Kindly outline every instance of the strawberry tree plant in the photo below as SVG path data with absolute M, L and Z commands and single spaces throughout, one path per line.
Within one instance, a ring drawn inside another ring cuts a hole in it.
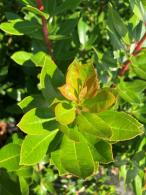
M 15 173 L 16 181 L 19 179 L 22 194 L 29 194 L 28 186 L 31 183 L 29 179 L 33 173 L 33 168 L 42 163 L 49 163 L 57 168 L 60 175 L 67 175 L 71 174 L 85 179 L 90 176 L 98 172 L 99 164 L 106 164 L 114 161 L 112 146 L 120 142 L 132 139 L 139 136 L 142 144 L 145 140 L 144 134 L 145 116 L 145 91 L 146 87 L 145 58 L 146 51 L 144 43 L 146 36 L 145 25 L 146 19 L 145 17 L 146 9 L 144 1 L 130 0 L 128 5 L 132 7 L 133 13 L 127 22 L 124 22 L 116 10 L 113 8 L 114 2 L 108 4 L 108 11 L 104 16 L 99 14 L 99 21 L 106 18 L 107 32 L 105 34 L 106 39 L 111 41 L 112 47 L 103 48 L 102 52 L 96 49 L 97 33 L 97 29 L 86 21 L 80 7 L 81 1 L 77 0 L 71 5 L 68 0 L 58 2 L 52 1 L 51 9 L 48 8 L 48 2 L 39 0 L 33 1 L 25 0 L 21 0 L 20 5 L 24 17 L 10 13 L 7 14 L 8 21 L 0 24 L 0 29 L 11 35 L 20 36 L 28 36 L 32 41 L 31 51 L 17 51 L 10 56 L 12 60 L 22 67 L 23 71 L 27 73 L 30 80 L 34 72 L 37 80 L 37 86 L 35 91 L 18 103 L 19 107 L 23 110 L 24 115 L 17 125 L 24 134 L 23 138 L 13 138 L 11 143 L 5 145 L 0 151 L 0 167 L 7 169 L 8 173 Z M 81 16 L 77 12 L 70 15 L 70 10 L 79 8 Z M 67 20 L 60 21 L 62 12 L 67 15 Z M 2 171 L 3 178 L 7 178 L 7 173 Z M 136 184 L 137 177 L 134 184 L 137 191 L 139 190 Z M 67 33 L 65 27 L 68 27 L 69 34 Z M 141 160 L 141 167 L 145 163 Z M 98 15 L 92 15 L 94 19 Z M 33 84 L 29 89 L 33 89 Z M 142 178 L 145 177 L 141 172 Z M 60 66 L 65 63 L 64 67 Z
M 125 112 L 119 112 L 112 108 L 116 103 L 117 95 L 114 89 L 106 88 L 100 88 L 97 74 L 91 61 L 86 64 L 83 64 L 75 59 L 69 67 L 66 77 L 66 82 L 61 86 L 58 82 L 58 89 L 55 85 L 55 79 L 53 83 L 52 77 L 59 77 L 63 79 L 63 76 L 54 63 L 47 55 L 45 58 L 45 64 L 40 75 L 40 87 L 42 91 L 47 105 L 41 105 L 28 111 L 22 118 L 18 126 L 23 131 L 27 134 L 21 146 L 20 161 L 20 165 L 34 165 L 43 159 L 47 151 L 50 158 L 51 163 L 55 164 L 59 170 L 61 174 L 71 173 L 80 177 L 86 178 L 92 174 L 97 170 L 99 162 L 106 163 L 113 161 L 112 144 L 114 142 L 126 140 L 133 138 L 138 135 L 143 133 L 143 125 L 141 124 L 134 118 Z M 19 104 L 22 109 L 27 106 L 28 102 L 28 98 L 25 99 Z M 50 143 L 52 146 L 48 149 Z

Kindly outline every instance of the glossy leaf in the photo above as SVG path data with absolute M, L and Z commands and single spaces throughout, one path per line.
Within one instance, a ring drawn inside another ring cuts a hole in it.
M 47 20 L 49 17 L 50 16 L 46 13 L 41 11 L 35 7 L 33 7 L 29 5 L 28 4 L 25 8 L 24 6 L 22 10 L 26 11 L 24 10 L 32 12 L 40 16 L 42 16 L 46 18 Z
M 67 126 L 63 125 L 59 125 L 59 130 L 61 131 L 72 140 L 77 141 L 78 143 L 79 139 L 79 135 L 78 126 L 73 124 L 73 125 L 68 126 L 66 125 Z
M 33 167 L 31 166 L 21 166 L 18 170 L 17 168 L 16 174 L 21 177 L 28 178 L 32 176 L 33 172 Z
M 22 144 L 20 156 L 20 164 L 23 165 L 34 165 L 42 160 L 43 160 L 44 157 L 48 149 L 48 147 L 49 145 L 56 135 L 56 134 L 58 131 L 59 130 L 55 130 L 50 133 L 46 133 L 42 135 L 30 135 L 26 136 Z
M 41 26 L 36 20 L 30 21 L 18 19 L 14 20 L 12 20 L 8 22 L 3 23 L 0 25 L 0 29 L 9 34 L 20 36 L 21 35 L 25 35 L 23 34 L 27 35 L 32 38 L 33 37 L 34 39 L 43 40 L 43 36 L 41 28 Z
M 24 177 L 19 177 L 19 180 L 21 192 L 22 195 L 29 195 L 29 186 L 27 182 Z
M 9 171 L 13 171 L 18 169 L 19 168 L 20 152 L 20 146 L 16 144 L 11 143 L 7 145 L 6 145 L 0 149 L 0 166 L 1 168 L 5 168 Z
M 30 135 L 37 135 L 44 134 L 48 133 L 48 134 L 53 130 L 57 128 L 56 125 L 57 124 L 53 121 L 55 120 L 54 115 L 50 109 L 48 108 L 39 108 L 37 109 L 35 108 L 31 110 L 24 115 L 21 120 L 18 124 L 17 126 L 24 132 Z
M 31 57 L 31 61 L 37 66 L 42 67 L 44 66 L 44 62 L 46 58 L 46 53 L 41 51 L 39 52 L 38 52 Z
M 142 195 L 143 194 L 143 190 L 142 177 L 141 177 L 137 174 L 134 180 L 135 192 L 137 195 Z
M 143 125 L 140 123 L 134 118 L 128 114 L 123 112 L 109 111 L 105 111 L 107 112 L 102 112 L 97 115 L 108 125 L 112 132 L 112 136 L 110 138 L 111 141 L 122 141 L 131 139 L 143 133 Z
M 43 35 L 42 31 L 41 26 L 38 22 L 39 21 L 35 20 L 30 21 L 24 20 L 25 21 L 21 20 L 23 21 L 18 21 L 14 26 L 16 30 L 17 30 L 21 33 L 30 37 L 31 38 L 33 38 L 39 40 L 43 40 Z
M 146 88 L 146 82 L 141 80 L 133 80 L 135 81 L 128 82 L 122 81 L 118 84 L 117 88 L 120 96 L 125 100 L 131 104 L 140 104 L 142 102 L 143 98 L 142 93 L 145 88 Z
M 42 59 L 45 61 L 42 61 L 43 63 L 42 67 L 43 66 L 40 77 L 40 84 L 44 97 L 48 100 L 46 101 L 50 101 L 55 98 L 59 96 L 59 94 L 56 90 L 56 86 L 57 87 L 63 83 L 64 77 L 62 73 L 57 67 L 56 65 L 51 58 L 47 55 Z
M 97 138 L 97 137 L 87 133 L 82 133 L 83 137 L 82 138 L 87 144 L 89 146 L 93 156 L 94 161 L 98 163 L 98 162 L 106 164 L 111 162 L 115 159 L 113 159 L 112 146 L 111 144 L 105 141 L 98 139 Z M 80 135 L 81 137 L 81 134 Z
M 78 33 L 80 42 L 83 46 L 84 48 L 85 46 L 88 41 L 88 37 L 87 32 L 89 29 L 89 27 L 86 22 L 82 20 L 82 17 L 79 21 L 78 26 Z
M 111 20 L 113 23 L 114 28 L 117 33 L 122 37 L 120 38 L 124 37 L 125 37 L 125 36 L 128 31 L 127 27 L 126 26 L 119 15 L 113 8 L 110 4 L 109 9 L 109 16 Z
M 131 7 L 135 15 L 141 20 L 145 19 L 143 18 L 144 10 L 143 11 L 141 4 L 142 6 L 141 2 L 144 3 L 141 1 L 143 1 L 145 0 L 140 1 L 138 0 L 130 0 Z
M 34 0 L 33 1 L 31 0 L 20 0 L 24 3 L 27 4 L 34 6 L 36 5 Z
M 75 107 L 72 106 L 72 105 L 65 103 L 59 103 L 55 108 L 55 112 L 56 120 L 60 123 L 64 125 L 67 125 L 71 123 L 75 120 L 76 112 Z
M 101 140 L 101 139 L 97 137 L 97 136 L 90 133 L 84 132 L 82 131 L 81 133 L 86 140 L 89 144 L 94 145 Z
M 5 32 L 9 34 L 14 35 L 20 36 L 24 34 L 23 33 L 16 29 L 15 26 L 15 22 L 5 22 L 0 24 L 0 29 Z
M 49 103 L 45 100 L 43 96 L 39 94 L 35 94 L 37 95 L 28 96 L 22 100 L 22 101 L 18 103 L 19 107 L 23 110 L 24 113 L 29 111 L 34 108 L 40 107 L 41 109 L 41 107 L 46 108 L 49 106 Z
M 145 54 L 146 56 L 146 51 L 145 49 L 141 51 L 137 56 L 133 56 L 131 59 L 132 65 L 131 63 L 132 68 L 134 71 L 140 78 L 145 79 L 146 79 L 146 59 Z
M 104 163 L 109 163 L 113 161 L 112 145 L 104 141 L 101 141 L 97 142 L 94 146 L 94 159 L 99 162 Z
M 94 171 L 95 166 L 92 155 L 90 149 L 86 143 L 82 141 L 78 142 L 71 140 L 65 136 L 64 135 L 63 141 L 61 147 L 61 162 L 63 166 L 68 172 L 80 177 L 85 178 L 91 175 Z
M 19 52 L 15 52 L 11 57 L 17 64 L 22 65 L 28 60 L 32 57 L 32 53 L 27 52 L 23 51 L 17 51 Z
M 57 168 L 59 172 L 59 175 L 63 175 L 67 173 L 67 172 L 63 167 L 61 161 L 61 150 L 59 149 L 57 150 L 56 150 L 52 152 L 51 153 L 51 160 L 52 164 L 54 164 Z
M 86 113 L 82 113 L 77 116 L 77 122 L 79 129 L 79 131 L 84 132 L 97 136 L 98 138 L 105 139 L 110 139 L 111 135 L 112 137 L 112 132 L 110 127 L 105 122 L 105 121 L 96 114 L 94 113 L 90 113 L 84 112 Z

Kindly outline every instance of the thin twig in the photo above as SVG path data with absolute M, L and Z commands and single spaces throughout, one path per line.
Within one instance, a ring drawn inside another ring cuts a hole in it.
M 134 51 L 132 52 L 132 56 L 136 56 L 142 49 L 142 46 L 144 42 L 146 39 L 146 32 L 143 37 L 141 39 L 136 45 Z M 126 60 L 123 64 L 122 67 L 119 72 L 119 76 L 123 76 L 129 69 L 129 64 L 131 64 L 131 61 L 130 60 Z
M 119 76 L 123 76 L 129 69 L 129 64 L 132 62 L 130 60 L 126 60 L 123 64 L 121 69 L 119 71 Z
M 52 46 L 51 42 L 49 38 L 49 34 L 47 22 L 46 18 L 43 16 L 42 17 L 42 30 L 44 38 L 44 41 L 48 50 L 48 52 L 52 57 Z M 40 11 L 43 11 L 44 10 L 44 6 L 42 0 L 36 0 L 37 6 Z

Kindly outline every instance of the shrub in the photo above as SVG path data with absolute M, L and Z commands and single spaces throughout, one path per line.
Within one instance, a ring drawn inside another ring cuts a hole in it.
M 56 193 L 51 183 L 56 179 L 47 164 L 56 166 L 60 175 L 74 175 L 90 181 L 90 176 L 99 173 L 99 164 L 105 164 L 104 167 L 118 167 L 119 174 L 128 186 L 133 186 L 133 190 L 137 195 L 145 192 L 145 178 L 143 170 L 145 166 L 145 139 L 144 135 L 145 117 L 145 91 L 146 87 L 145 48 L 144 42 L 146 38 L 145 25 L 146 21 L 145 14 L 145 2 L 136 0 L 124 1 L 100 1 L 76 0 L 72 2 L 59 0 L 41 1 L 20 0 L 12 2 L 1 3 L 2 12 L 5 12 L 5 16 L 1 16 L 2 21 L 0 25 L 1 33 L 1 46 L 2 50 L 1 54 L 3 58 L 0 77 L 2 82 L 1 92 L 2 100 L 7 106 L 6 96 L 10 102 L 6 110 L 2 105 L 5 121 L 9 112 L 18 121 L 22 110 L 24 114 L 18 125 L 23 133 L 14 134 L 0 150 L 0 159 L 1 175 L 0 184 L 5 187 L 5 181 L 9 182 L 9 191 L 14 194 L 24 194 L 35 193 L 39 194 Z M 52 180 L 47 181 L 47 174 L 52 174 Z M 2 195 L 6 189 L 2 187 Z M 11 55 L 11 60 L 6 59 Z M 112 144 L 114 153 L 113 159 Z M 111 194 L 113 189 L 109 189 Z

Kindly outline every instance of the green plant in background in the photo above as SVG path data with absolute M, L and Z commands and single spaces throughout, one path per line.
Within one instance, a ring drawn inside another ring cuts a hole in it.
M 145 4 L 143 1 L 131 0 L 115 2 L 99 1 L 77 0 L 71 4 L 69 0 L 63 1 L 42 1 L 38 0 L 34 1 L 23 0 L 16 1 L 17 9 L 17 13 L 8 10 L 0 25 L 0 29 L 7 33 L 13 41 L 13 35 L 17 35 L 22 41 L 22 36 L 26 37 L 29 43 L 11 55 L 11 59 L 21 67 L 17 68 L 23 72 L 23 84 L 19 90 L 9 87 L 5 91 L 13 97 L 25 114 L 17 126 L 27 135 L 14 135 L 0 151 L 0 167 L 7 169 L 7 172 L 1 170 L 0 188 L 2 194 L 6 193 L 5 183 L 8 179 L 9 186 L 13 186 L 12 191 L 13 194 L 24 194 L 35 193 L 39 194 L 56 193 L 52 184 L 56 179 L 57 176 L 53 175 L 51 180 L 47 180 L 47 173 L 51 175 L 51 171 L 48 167 L 48 163 L 57 167 L 60 175 L 65 175 L 72 174 L 91 181 L 89 176 L 99 173 L 100 164 L 105 164 L 114 161 L 112 150 L 112 144 L 115 158 L 115 162 L 103 166 L 111 170 L 111 166 L 119 168 L 119 176 L 123 178 L 125 182 L 129 187 L 133 186 L 133 192 L 139 195 L 145 192 L 145 175 L 144 171 L 145 163 L 145 138 L 144 134 L 145 118 L 145 91 L 146 87 L 145 62 L 145 47 L 144 42 L 146 38 L 145 29 Z M 114 193 L 114 188 L 109 189 L 101 178 L 103 184 L 101 188 L 94 190 L 102 194 L 107 192 Z M 29 95 L 19 102 L 25 94 Z M 90 192 L 90 187 L 88 192 L 92 194 L 92 186 Z M 97 6 L 99 12 L 95 11 Z M 114 6 L 119 12 L 119 13 L 113 8 Z M 135 140 L 127 141 L 133 138 Z M 16 192 L 14 188 L 18 188 Z

